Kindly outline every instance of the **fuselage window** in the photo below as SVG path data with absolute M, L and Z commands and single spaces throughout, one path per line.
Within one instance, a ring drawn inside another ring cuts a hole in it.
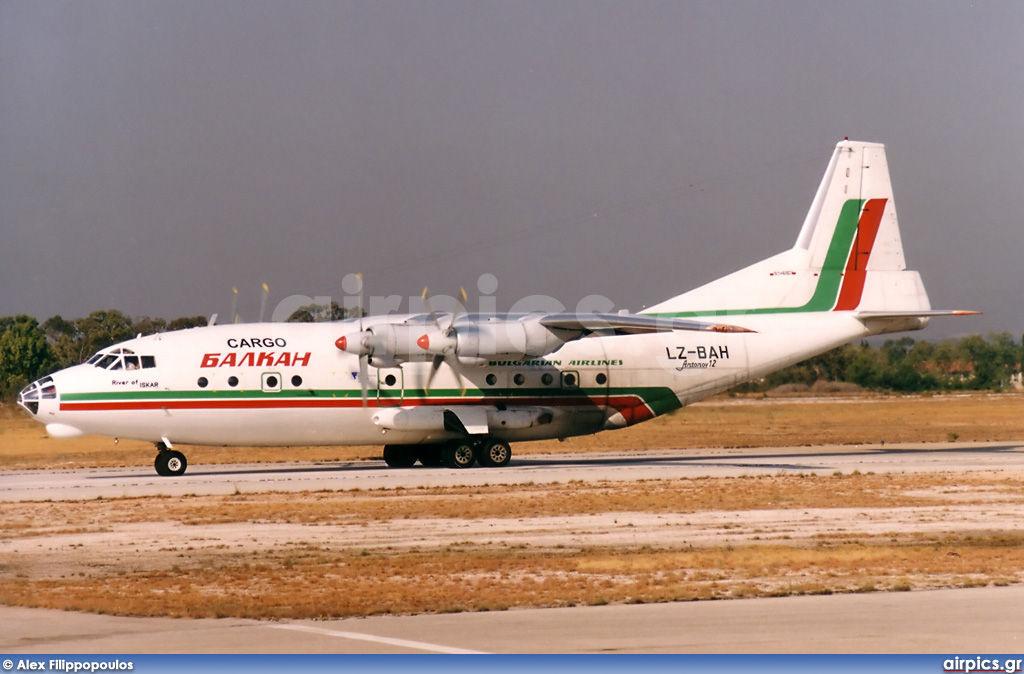
M 197 382 L 198 386 L 201 388 L 206 388 L 208 384 L 208 380 L 204 377 L 200 377 Z
M 301 386 L 302 382 L 302 378 L 298 375 L 294 375 L 291 379 L 291 382 L 293 386 L 297 387 Z
M 514 381 L 516 385 L 520 386 L 525 383 L 525 377 L 522 373 L 517 373 L 514 377 Z
M 541 378 L 542 383 L 545 385 L 551 385 L 553 381 L 553 376 L 549 373 L 544 373 Z
M 486 376 L 486 381 L 488 385 L 493 386 L 497 383 L 497 378 L 495 374 L 491 373 Z
M 228 380 L 228 382 L 229 386 L 234 387 L 238 386 L 239 381 L 237 377 L 233 376 L 231 376 Z
M 603 385 L 607 382 L 607 378 L 605 374 L 603 373 L 599 373 L 596 377 L 596 381 L 598 385 Z

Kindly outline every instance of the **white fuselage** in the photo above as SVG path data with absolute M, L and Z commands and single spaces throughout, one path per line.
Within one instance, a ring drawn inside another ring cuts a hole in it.
M 357 357 L 335 348 L 335 339 L 354 329 L 354 322 L 222 325 L 140 337 L 103 351 L 133 353 L 137 358 L 104 369 L 102 360 L 72 367 L 51 375 L 57 396 L 40 400 L 36 416 L 55 437 L 88 434 L 179 444 L 286 446 L 291 445 L 410 444 L 440 442 L 459 436 L 436 420 L 446 410 L 485 421 L 487 434 L 510 441 L 568 437 L 636 424 L 870 333 L 861 322 L 844 312 L 801 316 L 747 316 L 742 323 L 751 333 L 672 332 L 583 338 L 542 357 L 492 356 L 481 366 L 452 368 L 443 364 L 426 388 L 431 366 L 429 359 L 385 368 L 369 367 L 364 401 Z

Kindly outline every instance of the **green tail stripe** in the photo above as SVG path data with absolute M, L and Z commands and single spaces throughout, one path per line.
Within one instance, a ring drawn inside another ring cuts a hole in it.
M 650 315 L 674 318 L 683 318 L 707 316 L 718 316 L 793 313 L 829 311 L 835 306 L 839 293 L 847 260 L 858 228 L 860 213 L 866 199 L 850 199 L 845 202 L 843 206 L 812 297 L 805 305 L 797 307 L 770 307 L 766 308 L 659 313 Z

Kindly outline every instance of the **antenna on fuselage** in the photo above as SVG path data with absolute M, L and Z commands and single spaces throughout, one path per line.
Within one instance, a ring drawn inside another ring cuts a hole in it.
M 239 322 L 239 318 L 237 310 L 238 296 L 239 292 L 237 287 L 232 287 L 233 295 L 232 299 L 231 310 L 232 321 L 235 325 Z

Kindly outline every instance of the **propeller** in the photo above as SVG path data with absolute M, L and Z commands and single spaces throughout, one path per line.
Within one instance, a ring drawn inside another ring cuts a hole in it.
M 454 356 L 457 348 L 457 334 L 454 326 L 459 314 L 459 309 L 464 309 L 469 300 L 464 288 L 460 288 L 462 301 L 451 314 L 447 327 L 442 326 L 440 320 L 429 299 L 427 286 L 422 292 L 422 300 L 427 307 L 431 318 L 438 330 L 433 333 L 426 333 L 417 340 L 417 345 L 426 351 L 434 354 L 425 386 L 425 391 L 429 391 L 432 382 L 442 363 L 446 362 L 456 375 L 464 395 L 467 388 L 459 366 L 457 356 L 448 360 L 448 356 Z
M 343 281 L 343 289 L 349 296 L 358 293 L 358 304 L 356 308 L 359 329 L 360 343 L 356 345 L 348 344 L 348 339 L 345 335 L 336 341 L 336 346 L 342 350 L 358 354 L 358 361 L 359 365 L 358 376 L 361 388 L 362 407 L 368 407 L 368 393 L 369 383 L 368 366 L 370 347 L 370 334 L 363 327 L 364 286 L 362 273 L 347 274 Z
M 260 311 L 259 318 L 259 322 L 263 323 L 268 298 L 269 296 L 269 288 L 267 284 L 263 282 L 262 286 L 263 294 L 262 292 Z

